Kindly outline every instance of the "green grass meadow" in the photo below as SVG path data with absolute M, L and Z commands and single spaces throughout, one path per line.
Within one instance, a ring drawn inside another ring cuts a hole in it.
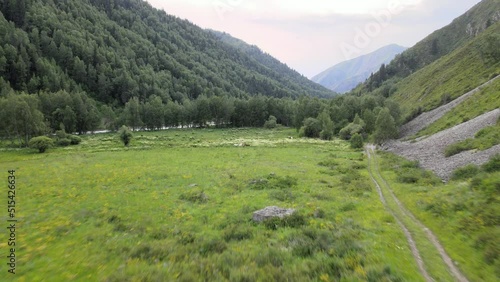
M 439 240 L 455 263 L 470 281 L 498 281 L 500 277 L 500 230 L 499 226 L 500 214 L 500 168 L 499 163 L 500 157 L 496 157 L 495 166 L 487 172 L 474 171 L 475 175 L 469 175 L 459 180 L 453 180 L 445 184 L 441 183 L 433 174 L 418 168 L 418 164 L 413 163 L 391 154 L 385 153 L 380 153 L 382 175 L 387 181 L 400 201 L 420 220 L 435 233 Z
M 16 253 L 17 257 L 16 275 L 7 274 L 7 263 L 0 263 L 0 281 L 29 281 L 422 281 L 403 233 L 379 201 L 366 169 L 367 161 L 362 151 L 353 150 L 343 141 L 328 142 L 296 138 L 297 132 L 289 129 L 271 130 L 247 129 L 210 130 L 206 129 L 136 133 L 130 147 L 125 148 L 114 134 L 88 135 L 79 146 L 49 149 L 44 155 L 29 149 L 15 149 L 4 143 L 0 152 L 0 170 L 7 181 L 7 170 L 15 169 L 17 180 L 16 208 L 18 220 Z M 293 221 L 277 221 L 258 224 L 252 221 L 252 213 L 267 206 L 277 206 L 297 209 L 298 214 Z M 7 232 L 0 232 L 1 250 L 7 250 Z

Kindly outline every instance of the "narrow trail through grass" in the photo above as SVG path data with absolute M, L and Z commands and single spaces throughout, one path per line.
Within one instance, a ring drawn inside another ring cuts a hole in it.
M 385 207 L 389 210 L 403 230 L 412 250 L 412 252 L 422 275 L 428 281 L 435 281 L 432 277 L 437 278 L 436 275 L 439 274 L 439 282 L 443 279 L 450 278 L 456 281 L 465 282 L 469 281 L 460 271 L 455 265 L 438 240 L 431 230 L 416 218 L 411 212 L 406 209 L 393 192 L 390 186 L 380 173 L 378 164 L 375 153 L 375 146 L 371 145 L 367 145 L 366 150 L 369 162 L 368 169 L 372 180 L 377 188 L 381 200 Z M 442 260 L 438 261 L 439 267 L 435 262 L 435 258 L 430 262 L 430 256 L 436 257 L 436 250 Z M 440 270 L 445 264 L 450 277 L 443 277 L 447 275 Z M 433 245 L 433 250 L 429 250 L 429 242 Z M 384 194 L 389 194 L 391 198 L 387 199 Z M 420 249 L 416 246 L 419 241 Z M 431 272 L 430 275 L 427 271 Z

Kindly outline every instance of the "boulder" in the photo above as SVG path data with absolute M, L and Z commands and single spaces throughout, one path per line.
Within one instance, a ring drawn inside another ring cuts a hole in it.
M 255 211 L 253 214 L 253 220 L 257 222 L 261 222 L 268 219 L 276 217 L 283 218 L 287 216 L 289 216 L 295 213 L 295 209 L 288 209 L 280 208 L 275 206 L 271 206 L 265 208 L 261 210 Z

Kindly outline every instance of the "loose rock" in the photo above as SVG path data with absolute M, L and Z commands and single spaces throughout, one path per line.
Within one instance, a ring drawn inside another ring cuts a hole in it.
M 271 206 L 255 212 L 253 214 L 253 220 L 257 222 L 261 222 L 268 219 L 277 217 L 282 218 L 292 215 L 295 213 L 295 209 L 288 209 L 280 208 L 275 206 Z

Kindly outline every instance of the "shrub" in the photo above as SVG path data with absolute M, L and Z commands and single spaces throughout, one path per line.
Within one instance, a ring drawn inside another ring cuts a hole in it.
M 352 123 L 340 130 L 339 135 L 341 139 L 347 140 L 351 139 L 354 134 L 360 134 L 363 130 L 363 129 L 362 125 Z
M 251 181 L 250 182 L 251 189 L 257 190 L 274 189 L 285 189 L 290 188 L 297 185 L 299 183 L 298 182 L 297 178 L 289 176 L 281 177 L 274 174 L 271 174 L 266 177 L 267 178 L 255 179 Z
M 214 238 L 208 240 L 203 243 L 200 252 L 202 255 L 206 256 L 213 253 L 223 253 L 227 248 L 227 246 L 225 242 L 218 238 Z
M 124 144 L 124 146 L 128 146 L 129 145 L 131 140 L 133 137 L 132 131 L 126 126 L 122 126 L 118 132 L 120 139 Z
M 342 206 L 340 209 L 341 212 L 346 212 L 356 210 L 356 204 L 351 202 L 349 203 L 348 203 Z
M 277 127 L 277 121 L 276 117 L 275 117 L 271 115 L 267 121 L 265 122 L 264 127 L 264 128 L 269 129 L 273 129 Z
M 208 197 L 204 192 L 203 190 L 199 189 L 192 189 L 194 190 L 189 190 L 185 192 L 184 192 L 180 195 L 179 199 L 194 203 L 205 203 L 208 201 Z
M 55 132 L 56 137 L 59 139 L 64 139 L 68 137 L 68 134 L 63 130 L 59 130 Z
M 489 162 L 485 163 L 482 167 L 482 168 L 484 171 L 489 173 L 496 172 L 500 171 L 500 154 L 497 154 L 490 159 Z
M 474 140 L 472 139 L 465 139 L 467 140 L 450 145 L 446 148 L 444 153 L 446 157 L 448 157 L 461 153 L 461 152 L 470 150 L 474 149 Z
M 62 138 L 64 139 L 58 139 L 56 142 L 57 145 L 62 147 L 66 147 L 70 145 L 71 145 L 71 140 L 67 138 Z
M 471 164 L 467 165 L 467 166 L 456 169 L 452 174 L 451 179 L 454 180 L 458 180 L 469 179 L 475 177 L 480 171 L 479 167 L 475 165 Z
M 360 134 L 356 133 L 351 138 L 350 142 L 351 148 L 356 149 L 364 148 L 363 147 L 363 138 Z
M 416 172 L 412 171 L 404 171 L 406 172 L 401 172 L 398 176 L 398 178 L 397 178 L 399 182 L 404 183 L 411 184 L 418 183 L 419 179 L 419 176 L 414 173 Z
M 71 145 L 76 145 L 80 144 L 82 140 L 79 136 L 73 135 L 68 135 L 68 139 L 71 141 Z
M 233 241 L 240 241 L 253 238 L 253 233 L 251 229 L 247 227 L 243 227 L 238 225 L 232 225 L 225 230 L 223 234 L 223 237 L 226 242 Z
M 44 153 L 48 148 L 53 147 L 54 143 L 52 139 L 48 137 L 44 136 L 39 136 L 31 139 L 28 144 L 30 148 L 36 149 L 40 152 L 38 153 Z
M 282 218 L 276 217 L 268 219 L 263 222 L 267 229 L 275 230 L 281 227 L 284 227 L 297 228 L 307 224 L 305 217 L 297 212 L 289 216 L 286 216 Z
M 388 281 L 392 282 L 396 282 L 403 281 L 401 278 L 394 274 L 392 272 L 391 268 L 387 265 L 382 271 L 374 270 L 370 270 L 367 272 L 367 276 L 366 278 L 368 282 Z
M 333 130 L 327 129 L 320 131 L 320 138 L 323 140 L 332 140 L 333 138 Z
M 339 165 L 339 163 L 332 159 L 324 161 L 318 163 L 319 166 L 328 167 L 328 168 L 333 169 Z
M 320 137 L 320 134 L 322 130 L 322 126 L 321 122 L 317 119 L 313 118 L 307 118 L 304 122 L 300 132 L 302 134 L 304 134 L 300 137 L 316 138 Z

